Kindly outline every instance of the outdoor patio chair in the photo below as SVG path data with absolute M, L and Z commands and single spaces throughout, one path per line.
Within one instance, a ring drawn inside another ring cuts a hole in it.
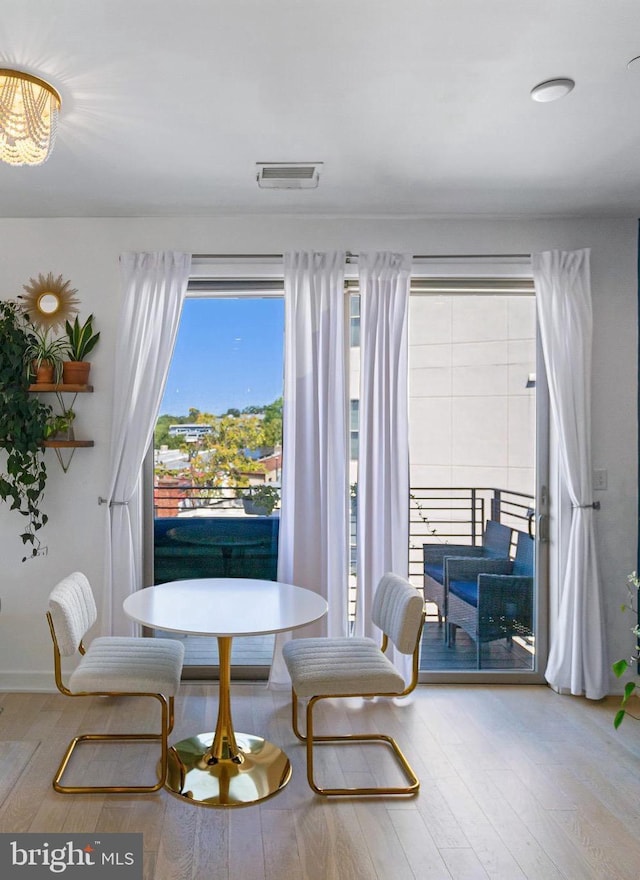
M 310 787 L 319 795 L 369 795 L 414 795 L 419 787 L 419 780 L 392 736 L 380 733 L 317 736 L 314 732 L 314 709 L 318 701 L 329 698 L 358 697 L 399 697 L 410 693 L 417 685 L 419 645 L 424 619 L 424 603 L 419 593 L 410 582 L 394 574 L 386 573 L 378 584 L 372 607 L 372 621 L 383 631 L 382 645 L 369 638 L 311 638 L 293 639 L 284 645 L 283 655 L 292 680 L 292 725 L 296 737 L 306 743 L 307 777 Z M 392 787 L 322 788 L 314 779 L 314 746 L 319 743 L 381 742 L 390 746 L 408 782 L 408 786 Z M 402 654 L 412 655 L 413 666 L 411 682 L 407 687 L 402 676 L 384 653 L 390 640 Z M 306 710 L 306 737 L 300 733 L 298 723 L 298 697 L 308 700 Z
M 86 648 L 82 640 L 97 619 L 95 600 L 86 576 L 80 572 L 74 572 L 59 582 L 50 594 L 47 617 L 53 642 L 55 681 L 58 691 L 67 696 L 118 696 L 151 697 L 159 701 L 161 709 L 161 731 L 154 733 L 91 733 L 78 736 L 71 740 L 53 780 L 53 788 L 60 793 L 145 793 L 157 791 L 164 785 L 167 772 L 168 746 L 167 740 L 174 722 L 174 698 L 179 686 L 184 656 L 184 644 L 173 639 L 99 636 Z M 157 741 L 162 749 L 156 780 L 153 784 L 108 786 L 104 785 L 62 785 L 61 780 L 75 747 L 81 742 L 111 742 L 138 741 Z M 72 656 L 78 652 L 81 656 L 78 664 L 64 685 L 62 677 L 62 656 Z
M 447 612 L 448 644 L 455 643 L 455 628 L 460 627 L 475 641 L 477 653 L 477 668 L 481 668 L 481 646 L 486 643 L 505 638 L 511 646 L 513 635 L 531 635 L 533 627 L 534 541 L 528 534 L 518 532 L 515 559 L 478 559 L 448 558 L 446 562 Z
M 445 585 L 445 558 L 452 557 L 495 558 L 493 557 L 509 558 L 512 531 L 510 527 L 493 520 L 487 520 L 481 545 L 443 544 L 423 544 L 424 573 L 423 577 L 424 601 L 434 603 L 437 607 L 439 625 L 447 619 L 447 599 Z M 444 636 L 447 642 L 447 631 L 445 627 Z

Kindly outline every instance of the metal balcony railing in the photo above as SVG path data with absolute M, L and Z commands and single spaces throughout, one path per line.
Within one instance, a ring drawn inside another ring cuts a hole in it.
M 154 482 L 154 514 L 157 519 L 168 516 L 187 515 L 195 513 L 216 516 L 221 512 L 241 511 L 243 507 L 242 496 L 250 493 L 250 486 L 242 489 L 236 488 L 220 487 L 211 485 L 195 486 L 190 484 L 187 479 L 175 478 L 170 478 Z
M 446 488 L 426 487 L 412 487 L 410 491 L 409 508 L 409 568 L 410 576 L 417 586 L 422 583 L 422 565 L 423 543 L 453 543 L 474 545 L 480 544 L 487 519 L 497 520 L 513 528 L 533 535 L 535 526 L 535 499 L 531 494 L 493 487 L 450 487 Z
M 534 534 L 534 497 L 526 493 L 494 487 L 411 487 L 409 498 L 409 576 L 418 588 L 422 586 L 423 543 L 460 543 L 473 545 L 481 543 L 486 520 L 493 519 L 506 524 L 517 530 Z M 177 478 L 173 480 L 157 481 L 154 485 L 154 507 L 156 520 L 197 515 L 201 519 L 211 518 L 217 520 L 216 531 L 221 529 L 220 517 L 244 517 L 242 496 L 251 490 L 210 486 L 193 486 Z M 354 502 L 351 506 L 350 589 L 349 615 L 353 618 L 355 611 L 356 545 L 356 506 Z M 242 521 L 235 521 L 234 531 L 242 528 Z M 247 521 L 256 519 L 247 515 Z

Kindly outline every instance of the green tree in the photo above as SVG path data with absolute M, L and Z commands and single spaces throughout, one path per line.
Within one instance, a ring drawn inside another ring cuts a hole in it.
M 191 472 L 193 481 L 197 485 L 230 486 L 238 487 L 248 485 L 248 473 L 260 471 L 260 465 L 246 453 L 251 450 L 259 448 L 262 444 L 263 428 L 261 420 L 256 415 L 234 416 L 226 415 L 217 417 L 209 414 L 201 414 L 198 422 L 211 425 L 212 431 L 201 438 L 195 446 L 191 461 Z
M 282 445 L 283 417 L 283 398 L 281 397 L 264 408 L 263 428 L 264 440 L 264 445 L 274 447 Z
M 169 435 L 169 426 L 175 424 L 184 424 L 190 421 L 187 417 L 181 416 L 175 416 L 168 414 L 163 414 L 158 417 L 154 433 L 154 448 L 159 449 L 161 445 L 165 445 L 171 449 L 179 449 L 182 438 L 178 435 L 174 436 Z

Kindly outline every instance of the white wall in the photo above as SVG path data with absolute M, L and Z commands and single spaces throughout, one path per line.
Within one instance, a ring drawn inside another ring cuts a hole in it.
M 122 251 L 172 249 L 201 253 L 279 253 L 286 249 L 339 247 L 353 250 L 390 249 L 418 253 L 523 253 L 554 248 L 568 249 L 592 247 L 592 280 L 595 320 L 594 359 L 593 446 L 594 466 L 608 468 L 608 491 L 598 494 L 603 505 L 596 522 L 606 603 L 608 639 L 613 660 L 632 648 L 631 624 L 618 610 L 625 593 L 625 575 L 635 567 L 637 535 L 637 339 L 636 220 L 440 220 L 352 219 L 265 216 L 182 218 L 0 220 L 0 297 L 14 298 L 31 276 L 50 271 L 70 279 L 80 294 L 82 315 L 94 312 L 102 340 L 94 352 L 92 379 L 96 393 L 77 398 L 77 435 L 95 438 L 95 448 L 78 450 L 68 473 L 63 474 L 51 450 L 46 455 L 50 474 L 44 508 L 51 518 L 43 534 L 49 556 L 21 563 L 20 521 L 3 505 L 0 509 L 0 689 L 51 688 L 51 644 L 44 616 L 48 592 L 57 580 L 72 569 L 85 570 L 101 600 L 107 510 L 96 502 L 106 492 L 111 408 L 112 364 L 120 298 L 118 256 Z
M 409 310 L 409 390 L 411 487 L 492 486 L 535 494 L 535 388 L 526 388 L 528 375 L 536 370 L 535 329 L 535 300 L 533 296 L 457 295 L 417 296 L 411 298 Z

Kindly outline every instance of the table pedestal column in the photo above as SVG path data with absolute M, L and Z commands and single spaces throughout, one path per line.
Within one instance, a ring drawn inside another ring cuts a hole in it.
M 278 792 L 290 780 L 291 768 L 287 755 L 276 746 L 260 737 L 234 731 L 231 714 L 230 686 L 231 682 L 231 637 L 221 636 L 217 638 L 219 655 L 219 706 L 215 733 L 204 733 L 179 742 L 169 749 L 169 765 L 166 786 L 171 792 L 187 800 L 207 806 L 243 806 L 263 800 Z

